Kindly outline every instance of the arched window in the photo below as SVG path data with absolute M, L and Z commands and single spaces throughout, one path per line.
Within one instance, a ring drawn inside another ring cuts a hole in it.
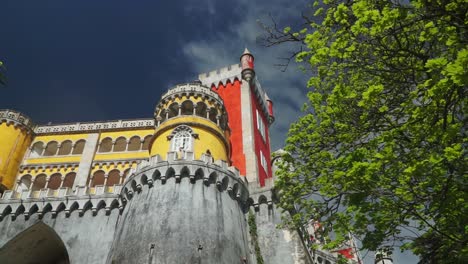
M 218 112 L 216 108 L 211 108 L 209 112 L 209 118 L 212 122 L 217 123 L 217 116 Z
M 137 151 L 141 149 L 141 141 L 139 137 L 137 136 L 135 136 L 131 138 L 128 145 L 128 151 Z
M 191 136 L 189 132 L 185 131 L 181 131 L 177 133 L 172 140 L 172 151 L 179 151 L 186 150 L 184 151 L 191 150 Z
M 59 155 L 67 155 L 71 153 L 72 149 L 72 142 L 69 140 L 63 142 L 62 143 L 59 149 L 58 154 Z
M 31 187 L 32 191 L 36 191 L 45 188 L 46 182 L 46 175 L 42 174 L 40 175 L 35 177 L 32 188 Z
M 147 150 L 149 149 L 149 145 L 151 140 L 151 137 L 153 136 L 149 135 L 145 137 L 143 141 L 142 150 Z
M 168 111 L 168 118 L 172 118 L 173 117 L 178 116 L 179 108 L 179 107 L 178 103 L 173 103 L 169 106 Z
M 193 115 L 193 111 L 194 105 L 193 107 L 193 102 L 189 100 L 187 100 L 183 102 L 181 106 L 181 114 L 184 115 Z
M 106 184 L 108 186 L 112 186 L 116 184 L 119 184 L 120 180 L 120 172 L 117 170 L 115 169 L 109 172 Z
M 159 113 L 160 121 L 161 123 L 165 121 L 166 117 L 166 109 L 162 109 L 162 111 L 161 109 Z
M 48 143 L 45 150 L 43 154 L 45 156 L 52 156 L 56 154 L 58 149 L 58 143 L 54 141 Z
M 44 145 L 43 142 L 35 142 L 31 150 L 30 157 L 40 157 L 43 153 L 44 149 Z
M 168 137 L 171 141 L 171 151 L 189 151 L 193 150 L 193 142 L 192 137 L 197 137 L 197 135 L 193 133 L 192 129 L 189 127 L 185 125 L 181 125 L 181 126 L 176 127 Z
M 60 188 L 61 184 L 61 174 L 57 173 L 56 173 L 52 175 L 51 175 L 49 179 L 48 188 L 51 189 L 55 190 L 59 188 Z
M 112 148 L 112 139 L 110 138 L 106 138 L 102 140 L 100 144 L 99 151 L 100 152 L 110 152 Z
M 31 186 L 31 183 L 32 179 L 31 175 L 25 175 L 21 177 L 18 188 L 18 191 L 27 190 L 29 190 Z
M 83 153 L 84 148 L 86 141 L 84 140 L 81 140 L 77 141 L 74 148 L 73 147 L 73 151 L 72 154 L 74 155 L 78 155 Z
M 203 102 L 198 102 L 196 108 L 196 115 L 201 117 L 206 118 L 207 116 L 207 107 L 205 103 Z
M 126 150 L 127 144 L 127 140 L 123 137 L 119 137 L 115 142 L 114 148 L 113 151 L 116 152 L 121 152 Z
M 90 187 L 95 187 L 97 185 L 104 185 L 105 178 L 104 173 L 103 171 L 98 171 L 94 173 L 93 176 L 92 182 Z
M 75 172 L 71 172 L 66 175 L 62 185 L 64 187 L 73 188 L 74 180 L 75 180 L 76 174 Z

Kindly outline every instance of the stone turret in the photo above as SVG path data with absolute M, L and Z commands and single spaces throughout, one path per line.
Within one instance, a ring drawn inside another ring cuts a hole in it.
M 255 77 L 254 64 L 254 58 L 247 48 L 245 48 L 244 52 L 240 58 L 241 65 L 242 69 L 242 78 L 246 80 L 247 82 L 251 82 Z
M 0 146 L 0 194 L 7 189 L 11 189 L 14 185 L 17 172 L 20 164 L 33 138 L 33 130 L 34 126 L 30 118 L 19 112 L 11 110 L 0 110 L 0 137 L 1 141 Z
M 227 114 L 222 99 L 214 92 L 198 83 L 189 83 L 175 86 L 163 95 L 155 110 L 156 128 L 152 141 L 150 149 L 151 156 L 160 155 L 163 159 L 167 159 L 166 152 L 170 155 L 185 156 L 189 155 L 197 159 L 201 158 L 202 154 L 206 153 L 218 160 L 230 161 L 229 153 L 230 153 L 228 121 Z
M 248 209 L 248 190 L 246 184 L 239 174 L 239 170 L 229 165 L 229 154 L 227 116 L 225 112 L 223 102 L 217 94 L 197 83 L 176 86 L 163 95 L 155 110 L 156 126 L 150 149 L 151 158 L 131 170 L 122 190 L 121 198 L 125 205 L 116 232 L 108 263 L 245 263 L 250 257 L 247 235 L 247 228 L 244 215 Z

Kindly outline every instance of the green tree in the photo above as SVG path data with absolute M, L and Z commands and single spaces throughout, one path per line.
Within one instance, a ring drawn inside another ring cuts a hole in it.
M 291 221 L 299 226 L 311 218 L 317 219 L 334 232 L 337 238 L 329 247 L 337 246 L 350 232 L 361 240 L 363 249 L 374 250 L 384 245 L 397 246 L 411 250 L 420 257 L 422 263 L 442 263 L 468 259 L 468 227 L 467 130 L 468 39 L 467 0 L 416 0 L 410 1 L 356 0 L 352 1 L 324 0 L 313 3 L 310 13 L 302 15 L 306 23 L 304 28 L 279 30 L 274 27 L 268 28 L 265 40 L 271 45 L 292 41 L 300 44 L 301 48 L 294 57 L 311 76 L 308 82 L 308 102 L 304 108 L 305 114 L 291 126 L 280 166 L 277 186 L 281 195 L 280 206 L 294 214 Z

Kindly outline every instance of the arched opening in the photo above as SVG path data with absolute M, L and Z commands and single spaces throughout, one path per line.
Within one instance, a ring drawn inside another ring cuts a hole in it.
M 104 171 L 98 171 L 93 174 L 92 184 L 91 182 L 91 187 L 95 187 L 97 185 L 104 185 L 105 178 L 104 174 L 105 175 Z
M 0 250 L 0 258 L 3 264 L 34 263 L 66 264 L 70 263 L 68 253 L 63 242 L 54 230 L 42 222 L 38 222 L 22 232 L 5 244 Z
M 228 115 L 224 114 L 220 116 L 220 125 L 222 130 L 226 130 L 227 128 L 227 116 Z
M 125 170 L 122 178 L 120 182 L 120 184 L 123 184 L 124 183 L 126 178 L 128 175 L 130 171 L 130 168 L 129 168 Z
M 29 190 L 31 186 L 32 180 L 32 176 L 30 175 L 25 175 L 23 176 L 22 176 L 19 183 L 18 190 L 20 192 L 24 190 Z
M 176 103 L 174 103 L 170 105 L 168 109 L 168 118 L 170 118 L 174 117 L 178 115 L 179 105 Z
M 136 136 L 135 136 L 131 138 L 128 145 L 128 151 L 139 151 L 141 148 L 141 142 L 140 137 Z
M 172 139 L 171 150 L 172 151 L 188 151 L 192 149 L 192 141 L 191 139 L 192 137 L 189 131 L 185 130 L 181 130 L 176 133 Z
M 119 152 L 126 151 L 127 144 L 127 140 L 123 137 L 119 137 L 115 142 L 113 151 L 115 152 Z
M 212 122 L 217 123 L 217 116 L 218 112 L 216 108 L 211 108 L 209 114 L 209 118 Z
M 184 115 L 193 115 L 193 111 L 194 105 L 193 107 L 193 102 L 189 100 L 187 100 L 183 102 L 181 106 L 181 114 Z
M 106 185 L 109 186 L 113 186 L 117 184 L 119 184 L 120 180 L 120 174 L 119 170 L 116 170 L 116 169 L 109 172 L 107 181 Z
M 51 175 L 49 179 L 48 188 L 51 189 L 55 190 L 59 188 L 60 188 L 61 184 L 61 174 L 57 173 L 56 173 L 52 175 Z
M 42 142 L 35 142 L 31 150 L 30 157 L 38 157 L 42 156 L 44 149 L 44 143 Z
M 151 135 L 149 135 L 145 137 L 143 141 L 142 150 L 147 150 L 149 149 L 149 145 L 151 140 Z
M 72 172 L 70 173 L 69 173 L 65 176 L 62 186 L 64 187 L 73 188 L 74 181 L 76 176 L 76 173 Z
M 36 191 L 45 188 L 46 182 L 46 176 L 45 174 L 41 174 L 41 175 L 36 176 L 33 183 L 31 190 L 34 191 Z
M 110 138 L 106 138 L 102 140 L 100 144 L 99 151 L 100 152 L 110 152 L 112 149 L 112 139 Z
M 204 178 L 204 174 L 203 169 L 199 168 L 195 173 L 195 180 L 203 179 Z
M 159 113 L 160 120 L 159 120 L 161 123 L 165 121 L 166 119 L 166 110 L 164 109 L 162 109 Z
M 58 154 L 59 155 L 69 155 L 71 153 L 72 149 L 72 142 L 69 140 L 63 142 L 62 143 L 59 149 Z
M 207 107 L 205 103 L 203 102 L 198 102 L 196 108 L 196 115 L 201 117 L 206 118 L 207 116 Z
M 43 154 L 45 156 L 51 156 L 56 155 L 58 148 L 58 143 L 55 141 L 53 141 L 48 143 Z
M 77 141 L 74 148 L 73 147 L 73 151 L 72 154 L 74 155 L 78 155 L 83 153 L 84 148 L 86 141 L 84 140 L 81 140 Z

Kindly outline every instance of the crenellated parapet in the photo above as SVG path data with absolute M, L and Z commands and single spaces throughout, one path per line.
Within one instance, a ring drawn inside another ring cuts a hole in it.
M 217 70 L 205 73 L 199 74 L 198 78 L 202 83 L 203 84 L 209 87 L 213 86 L 213 84 L 216 88 L 220 83 L 224 85 L 228 82 L 229 82 L 233 83 L 237 78 L 237 80 L 241 80 L 242 76 L 241 75 L 242 69 L 241 64 L 234 64 L 229 66 L 221 68 Z
M 45 189 L 40 191 L 36 194 L 26 191 L 20 193 L 13 191 L 6 191 L 0 201 L 0 222 L 7 217 L 11 217 L 13 221 L 22 215 L 27 221 L 32 215 L 37 214 L 40 220 L 45 214 L 50 213 L 54 219 L 60 213 L 64 213 L 67 218 L 72 212 L 78 212 L 79 216 L 83 216 L 87 211 L 91 211 L 93 216 L 96 216 L 99 210 L 105 210 L 107 216 L 114 209 L 123 210 L 123 205 L 119 197 L 120 188 L 115 188 L 112 193 L 104 193 L 93 195 L 86 191 L 87 187 L 80 189 L 73 193 L 70 188 L 62 188 L 54 194 L 54 190 Z
M 0 109 L 0 124 L 5 123 L 8 125 L 14 125 L 14 126 L 26 131 L 28 133 L 32 133 L 35 127 L 35 125 L 29 117 L 19 112 L 14 110 L 4 109 Z
M 145 188 L 143 187 L 152 188 L 155 184 L 164 185 L 169 181 L 175 181 L 176 184 L 186 181 L 192 184 L 203 183 L 205 188 L 214 188 L 222 193 L 226 192 L 232 199 L 238 201 L 241 206 L 244 210 L 249 206 L 248 201 L 249 193 L 245 181 L 240 177 L 238 168 L 230 166 L 224 160 L 213 161 L 211 155 L 203 155 L 200 160 L 193 159 L 193 155 L 187 155 L 183 157 L 178 157 L 177 152 L 172 152 L 168 154 L 168 160 L 162 160 L 159 155 L 153 156 L 147 161 L 142 161 L 137 167 L 130 170 L 129 175 L 125 183 L 122 187 L 122 196 L 124 201 L 133 199 L 134 195 L 140 194 Z

